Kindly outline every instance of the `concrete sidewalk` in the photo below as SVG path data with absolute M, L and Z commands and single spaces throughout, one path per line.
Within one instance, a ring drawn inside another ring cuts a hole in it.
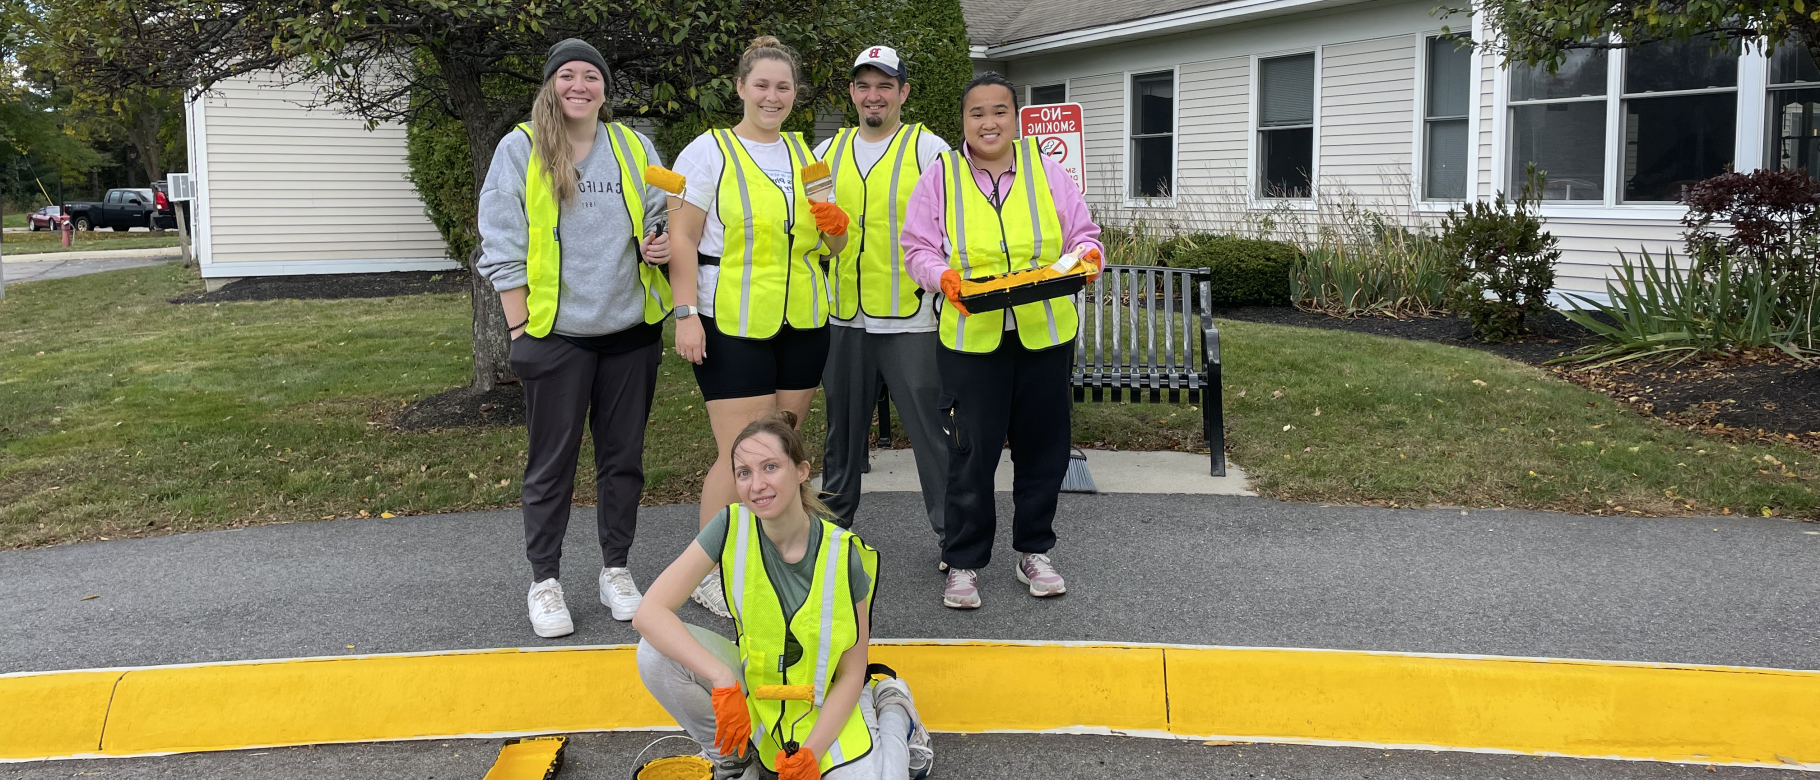
M 1228 461 L 1227 475 L 1220 477 L 1210 476 L 1209 455 L 1181 452 L 1085 450 L 1086 462 L 1098 493 L 1128 493 L 1256 496 L 1244 471 Z M 870 471 L 863 476 L 861 493 L 917 492 L 921 489 L 912 449 L 874 449 L 870 451 Z M 1002 451 L 995 475 L 995 491 L 1011 492 L 1014 473 L 1009 451 Z M 813 482 L 820 488 L 820 476 Z
M 882 589 L 874 613 L 875 637 L 1107 641 L 1505 655 L 1820 669 L 1820 525 L 1765 518 L 1600 518 L 1522 511 L 1401 510 L 1313 506 L 1225 496 L 1063 495 L 1054 557 L 1070 584 L 1066 597 L 1031 599 L 1013 577 L 1007 522 L 1002 522 L 998 554 L 979 580 L 985 606 L 969 613 L 941 607 L 937 543 L 925 526 L 915 493 L 867 495 L 855 529 L 883 553 Z M 529 581 L 518 511 L 319 522 L 0 552 L 0 672 L 495 647 L 622 644 L 637 641 L 629 625 L 611 620 L 594 593 L 599 564 L 590 508 L 576 510 L 563 578 L 578 631 L 559 641 L 538 640 L 529 630 L 523 608 Z M 646 584 L 691 541 L 697 508 L 678 505 L 643 509 L 631 569 Z M 687 604 L 684 619 L 725 632 L 731 625 Z M 1000 494 L 1000 517 L 1010 517 L 1010 497 Z
M 100 272 L 154 265 L 175 261 L 180 257 L 180 248 L 163 248 L 54 253 L 38 253 L 4 257 L 4 280 L 7 285 L 18 283 L 70 277 Z

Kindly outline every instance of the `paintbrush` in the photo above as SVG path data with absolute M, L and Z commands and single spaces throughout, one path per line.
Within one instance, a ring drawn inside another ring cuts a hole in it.
M 803 179 L 805 191 L 811 200 L 827 202 L 831 200 L 834 183 L 831 171 L 827 163 L 819 160 L 801 168 L 800 173 Z

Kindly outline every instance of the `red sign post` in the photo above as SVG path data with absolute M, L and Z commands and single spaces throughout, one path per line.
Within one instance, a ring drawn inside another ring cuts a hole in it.
M 1084 193 L 1084 138 L 1081 106 L 1077 102 L 1023 107 L 1020 111 L 1021 136 L 1038 138 L 1038 147 L 1043 154 L 1059 164 L 1069 173 L 1077 187 Z

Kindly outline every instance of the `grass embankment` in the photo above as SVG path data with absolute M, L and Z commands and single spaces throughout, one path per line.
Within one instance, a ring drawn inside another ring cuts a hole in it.
M 191 271 L 166 265 L 13 286 L 0 310 L 0 505 L 0 547 L 360 514 L 450 511 L 516 504 L 525 446 L 522 428 L 401 433 L 384 424 L 404 403 L 468 382 L 468 308 L 464 295 L 426 295 L 390 299 L 171 305 L 165 299 L 202 287 Z M 1809 454 L 1783 447 L 1738 446 L 1672 429 L 1614 408 L 1600 396 L 1484 353 L 1425 343 L 1225 321 L 1228 427 L 1235 460 L 1255 475 L 1264 494 L 1297 500 L 1546 507 L 1579 511 L 1740 512 L 1816 516 Z M 646 450 L 648 502 L 691 501 L 712 458 L 711 435 L 688 365 L 666 356 Z M 1195 446 L 1201 415 L 1188 405 L 1086 403 L 1075 409 L 1076 441 L 1123 448 Z M 812 413 L 807 438 L 819 446 L 823 419 Z M 583 479 L 576 498 L 592 502 L 592 484 Z
M 178 247 L 179 239 L 174 231 L 138 232 L 116 231 L 89 231 L 72 233 L 72 247 L 62 247 L 60 231 L 39 231 L 41 232 L 9 233 L 0 238 L 0 243 L 5 243 L 4 254 L 9 257 L 28 254 L 85 251 L 157 248 Z

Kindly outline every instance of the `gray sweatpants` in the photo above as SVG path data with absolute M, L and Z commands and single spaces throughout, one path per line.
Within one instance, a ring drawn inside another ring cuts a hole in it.
M 624 567 L 633 541 L 644 478 L 642 460 L 646 427 L 662 355 L 661 342 L 620 354 L 601 354 L 553 335 L 542 338 L 523 335 L 511 343 L 511 364 L 525 386 L 528 439 L 526 472 L 521 493 L 527 556 L 533 568 L 533 582 L 559 576 L 563 542 L 570 518 L 579 449 L 584 429 L 593 436 L 597 501 L 597 530 L 605 567 Z
M 823 490 L 830 494 L 826 501 L 844 527 L 851 527 L 860 501 L 861 475 L 867 459 L 867 439 L 882 379 L 900 413 L 899 420 L 910 438 L 930 528 L 939 536 L 945 529 L 944 514 L 949 449 L 943 437 L 939 409 L 940 379 L 935 358 L 940 347 L 938 333 L 868 333 L 862 329 L 831 325 L 831 343 L 823 378 L 828 424 L 823 471 Z
M 738 778 L 749 780 L 768 774 L 757 759 L 755 749 L 750 743 L 744 757 L 723 756 L 715 750 L 715 720 L 711 696 L 712 684 L 641 639 L 637 649 L 637 661 L 641 680 L 653 697 L 704 750 L 707 758 L 717 764 L 715 779 Z M 907 739 L 911 725 L 900 707 L 888 707 L 882 712 L 874 711 L 871 683 L 863 688 L 858 706 L 871 733 L 873 748 L 867 755 L 823 775 L 830 780 L 905 780 L 908 776 Z M 688 630 L 705 648 L 731 669 L 740 669 L 738 649 L 731 641 L 703 628 L 687 624 Z

